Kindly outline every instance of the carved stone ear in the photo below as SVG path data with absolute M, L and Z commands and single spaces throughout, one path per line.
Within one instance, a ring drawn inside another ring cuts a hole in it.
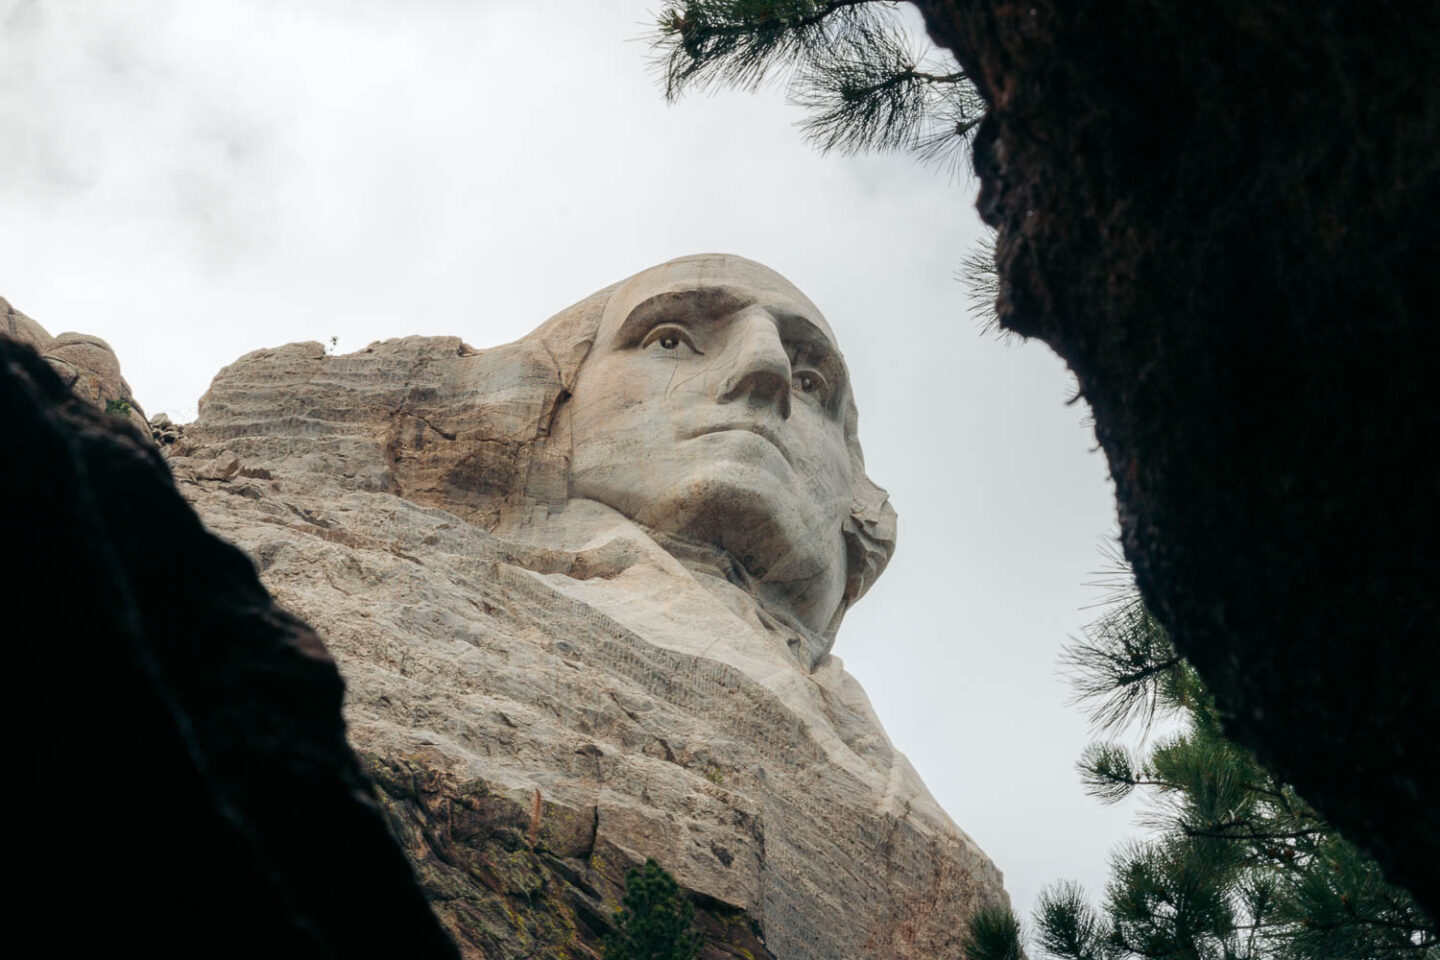
M 897 520 L 897 514 L 889 502 L 887 492 L 874 483 L 864 474 L 862 464 L 852 489 L 852 509 L 842 528 L 847 556 L 847 580 L 844 605 L 848 608 L 866 592 L 884 570 L 895 548 Z
M 858 414 L 852 394 L 846 401 L 845 424 L 846 440 L 850 455 L 852 478 L 850 515 L 841 526 L 847 557 L 847 580 L 844 600 L 832 628 L 837 630 L 840 616 L 867 591 L 887 566 L 896 544 L 897 513 L 889 502 L 888 493 L 868 477 L 858 436 Z

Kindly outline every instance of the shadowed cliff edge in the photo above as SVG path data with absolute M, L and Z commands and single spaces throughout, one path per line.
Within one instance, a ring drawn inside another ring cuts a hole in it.
M 1433 220 L 1440 203 L 1440 8 L 1433 4 L 1321 0 L 1187 4 L 917 0 L 934 40 L 952 50 L 989 104 L 974 149 L 982 217 L 997 229 L 1003 327 L 1047 342 L 1074 370 L 1115 481 L 1125 552 L 1148 604 L 1217 697 L 1229 733 L 1386 867 L 1433 914 L 1440 913 L 1440 607 L 1440 472 L 1433 466 L 1440 430 L 1432 399 L 1440 371 L 1440 235 Z
M 5 698 L 5 751 L 12 768 L 4 803 L 12 868 L 22 875 L 6 901 L 13 928 L 55 955 L 134 949 L 148 956 L 456 957 L 384 823 L 372 791 L 343 735 L 340 675 L 313 631 L 273 604 L 244 554 L 209 533 L 179 494 L 158 451 L 117 406 L 109 414 L 72 394 L 50 363 L 10 336 L 34 340 L 37 327 L 0 301 L 0 412 L 11 438 L 0 472 L 0 530 L 10 687 Z

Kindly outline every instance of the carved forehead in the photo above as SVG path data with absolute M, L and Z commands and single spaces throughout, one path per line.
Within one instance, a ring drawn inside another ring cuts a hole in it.
M 741 299 L 806 319 L 822 332 L 838 350 L 838 345 L 830 326 L 814 303 L 785 278 L 764 265 L 734 255 L 706 254 L 680 258 L 643 271 L 621 283 L 607 305 L 598 333 L 601 341 L 609 339 L 637 307 L 662 295 L 712 292 L 719 296 L 735 296 L 738 306 Z

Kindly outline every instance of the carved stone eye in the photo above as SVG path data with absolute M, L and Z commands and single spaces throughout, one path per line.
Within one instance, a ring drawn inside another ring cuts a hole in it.
M 667 335 L 659 338 L 658 342 L 661 347 L 666 350 L 673 350 L 677 348 L 680 342 L 678 337 L 674 335 Z
M 796 378 L 796 382 L 800 390 L 805 393 L 810 393 L 816 388 L 816 380 L 810 374 L 799 374 Z

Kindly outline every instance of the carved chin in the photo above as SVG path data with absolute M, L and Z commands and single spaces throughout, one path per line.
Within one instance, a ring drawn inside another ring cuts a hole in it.
M 721 549 L 745 565 L 758 579 L 784 572 L 789 579 L 817 574 L 835 562 L 827 555 L 838 552 L 843 563 L 843 548 L 839 534 L 842 518 L 832 518 L 808 497 L 810 492 L 784 482 L 762 466 L 753 464 L 720 462 L 685 478 L 639 506 L 631 517 L 646 527 L 696 543 L 708 543 Z
M 600 501 L 659 535 L 722 550 L 748 570 L 773 600 L 781 600 L 817 631 L 823 631 L 844 591 L 846 555 L 841 530 L 850 502 L 826 496 L 800 480 L 774 447 L 756 438 L 758 444 L 706 443 L 704 455 L 695 455 L 696 446 L 682 445 L 669 456 L 580 466 L 572 476 L 571 496 Z

